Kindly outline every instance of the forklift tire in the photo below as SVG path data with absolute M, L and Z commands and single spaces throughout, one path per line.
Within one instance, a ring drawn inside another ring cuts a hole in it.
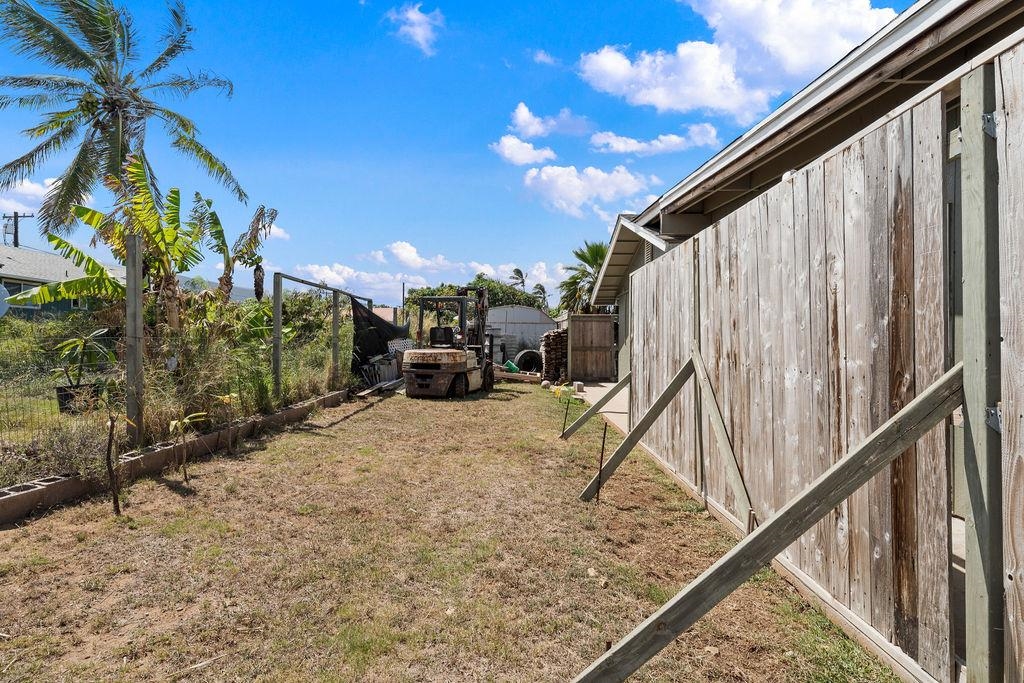
M 488 364 L 484 371 L 482 385 L 483 390 L 489 393 L 494 389 L 495 379 L 494 368 L 493 364 Z
M 468 380 L 466 374 L 458 374 L 453 380 L 452 393 L 455 398 L 462 399 L 466 397 L 468 388 Z

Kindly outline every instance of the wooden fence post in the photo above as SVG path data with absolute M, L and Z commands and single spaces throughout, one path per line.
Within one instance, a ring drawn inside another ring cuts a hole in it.
M 332 294 L 332 359 L 331 382 L 331 390 L 335 391 L 339 389 L 340 379 L 340 293 L 335 290 Z
M 126 407 L 127 429 L 130 443 L 135 448 L 142 446 L 145 438 L 143 421 L 144 391 L 143 353 L 144 347 L 142 267 L 142 239 L 140 235 L 128 235 L 125 240 L 126 256 L 126 324 L 125 331 Z
M 282 340 L 283 291 L 283 279 L 281 273 L 275 272 L 273 276 L 273 335 L 272 368 L 274 398 L 280 401 L 282 390 L 281 368 Z
M 1003 681 L 1004 637 L 1001 444 L 999 433 L 986 424 L 986 418 L 995 411 L 1000 399 L 1000 370 L 998 172 L 994 110 L 996 106 L 994 64 L 985 64 L 968 73 L 961 81 L 961 173 L 962 203 L 964 410 L 965 450 L 963 464 L 967 491 L 966 522 L 966 657 L 968 682 Z

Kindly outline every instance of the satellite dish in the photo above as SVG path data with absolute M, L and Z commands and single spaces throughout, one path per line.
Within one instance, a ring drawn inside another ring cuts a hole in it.
M 10 295 L 7 289 L 0 283 L 0 318 L 4 317 L 5 314 L 10 310 L 10 306 L 5 299 Z

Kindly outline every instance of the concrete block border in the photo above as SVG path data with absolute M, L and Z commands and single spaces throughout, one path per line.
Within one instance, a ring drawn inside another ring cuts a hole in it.
M 235 443 L 270 428 L 277 428 L 304 420 L 317 408 L 334 407 L 349 399 L 348 389 L 334 392 L 285 408 L 275 413 L 240 419 L 216 431 L 198 435 L 186 440 L 184 447 L 189 460 L 223 450 L 230 441 Z M 54 475 L 0 489 L 0 526 L 12 523 L 39 509 L 47 509 L 85 496 L 100 490 L 102 486 L 76 476 Z M 125 454 L 119 458 L 119 468 L 122 486 L 144 476 L 161 472 L 179 459 L 182 445 L 166 442 Z

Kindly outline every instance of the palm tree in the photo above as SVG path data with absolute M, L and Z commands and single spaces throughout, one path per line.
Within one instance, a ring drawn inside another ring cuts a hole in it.
M 23 132 L 39 143 L 25 154 L 0 167 L 0 192 L 32 176 L 49 157 L 64 150 L 75 150 L 71 162 L 50 189 L 40 209 L 39 224 L 43 232 L 67 233 L 73 228 L 72 207 L 85 201 L 88 194 L 107 176 L 122 178 L 129 156 L 145 160 L 143 147 L 150 118 L 161 121 L 173 148 L 196 162 L 244 203 L 248 197 L 226 165 L 197 140 L 198 130 L 191 120 L 151 99 L 163 95 L 183 97 L 210 86 L 231 95 L 232 82 L 205 72 L 180 75 L 164 73 L 176 58 L 191 50 L 192 27 L 180 0 L 170 4 L 170 23 L 159 54 L 145 67 L 138 62 L 137 34 L 127 11 L 114 5 L 113 0 L 44 0 L 52 16 L 42 14 L 26 0 L 1 0 L 0 5 L 0 41 L 10 44 L 15 53 L 29 56 L 65 73 L 0 77 L 0 88 L 21 93 L 0 96 L 0 109 L 14 106 L 44 112 L 41 122 Z
M 589 313 L 592 307 L 592 301 L 598 275 L 608 252 L 609 244 L 602 242 L 593 242 L 585 241 L 584 247 L 573 250 L 573 254 L 578 262 L 565 268 L 571 273 L 559 286 L 561 294 L 560 305 L 564 310 L 570 313 Z
M 511 285 L 520 287 L 525 292 L 526 277 L 523 271 L 518 267 L 513 269 L 509 277 L 509 281 Z
M 547 293 L 546 289 L 543 284 L 538 282 L 533 286 L 532 291 L 533 295 L 538 298 L 539 302 L 543 307 L 547 307 Z

